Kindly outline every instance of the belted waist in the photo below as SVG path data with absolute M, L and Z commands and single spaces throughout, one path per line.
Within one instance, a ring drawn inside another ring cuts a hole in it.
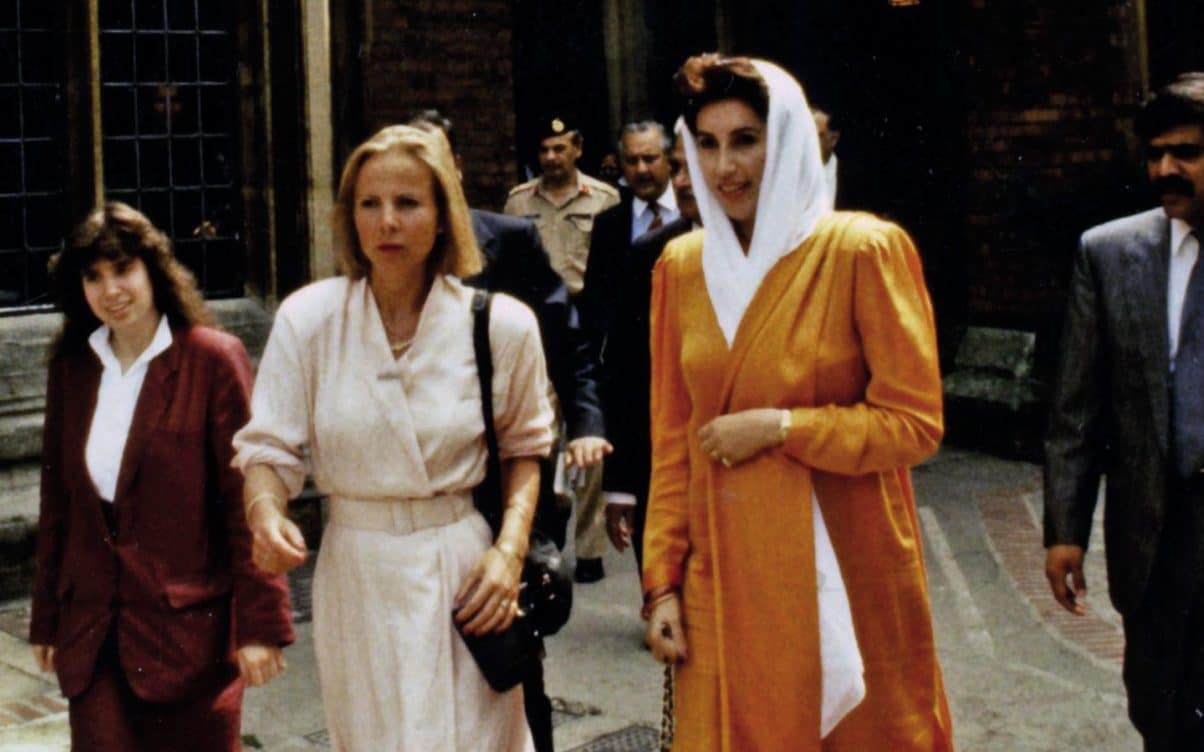
M 332 523 L 358 529 L 379 530 L 398 535 L 405 535 L 425 529 L 454 523 L 474 512 L 475 508 L 471 492 L 466 491 L 420 499 L 368 500 L 336 496 L 330 496 L 329 518 Z

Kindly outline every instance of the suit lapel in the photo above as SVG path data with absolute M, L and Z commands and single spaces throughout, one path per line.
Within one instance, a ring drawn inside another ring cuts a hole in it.
M 489 267 L 499 256 L 499 240 L 491 225 L 479 211 L 471 210 L 471 216 L 474 234 L 485 260 L 485 266 Z
M 1124 250 L 1126 273 L 1122 281 L 1125 291 L 1126 310 L 1134 328 L 1132 333 L 1142 354 L 1143 371 L 1152 413 L 1155 418 L 1158 442 L 1164 453 L 1168 447 L 1169 408 L 1168 403 L 1169 345 L 1167 304 L 1169 253 L 1169 220 L 1158 214 L 1155 219 Z
M 130 489 L 146 450 L 150 438 L 158 427 L 170 403 L 181 353 L 180 333 L 173 331 L 173 342 L 166 351 L 151 361 L 137 401 L 119 472 L 114 501 L 124 498 Z

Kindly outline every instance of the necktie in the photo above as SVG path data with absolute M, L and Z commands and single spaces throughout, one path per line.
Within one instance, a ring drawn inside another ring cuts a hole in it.
M 1186 478 L 1199 471 L 1204 465 L 1204 264 L 1199 256 L 1204 256 L 1203 247 L 1190 274 L 1183 305 L 1179 341 L 1172 381 L 1172 443 L 1175 466 L 1181 476 Z M 1200 235 L 1194 233 L 1198 245 Z
M 653 214 L 653 218 L 648 227 L 648 233 L 662 227 L 663 223 L 659 210 L 659 206 L 656 204 L 650 204 L 650 210 Z

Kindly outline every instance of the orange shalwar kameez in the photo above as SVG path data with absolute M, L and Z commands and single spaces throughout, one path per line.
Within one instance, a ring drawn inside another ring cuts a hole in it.
M 651 317 L 653 470 L 645 538 L 644 591 L 669 584 L 681 587 L 689 658 L 678 668 L 675 750 L 741 752 L 809 751 L 890 752 L 952 750 L 951 724 L 933 637 L 918 522 L 908 467 L 936 451 L 943 430 L 940 381 L 932 311 L 915 248 L 902 229 L 867 214 L 840 212 L 823 218 L 812 235 L 768 272 L 743 316 L 730 351 L 713 312 L 702 270 L 702 232 L 682 237 L 667 248 L 655 270 Z M 815 489 L 841 568 L 865 665 L 867 696 L 824 740 L 819 739 L 821 686 L 815 561 L 810 496 Z M 793 425 L 785 442 L 729 469 L 711 460 L 698 446 L 698 429 L 719 415 L 762 407 L 791 408 Z

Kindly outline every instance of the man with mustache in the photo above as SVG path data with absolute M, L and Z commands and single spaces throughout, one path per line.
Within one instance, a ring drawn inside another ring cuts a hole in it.
M 1200 232 L 1204 225 L 1204 73 L 1184 73 L 1157 92 L 1138 115 L 1137 130 L 1146 144 L 1147 170 L 1162 207 L 1093 227 L 1083 235 L 1073 269 L 1060 368 L 1046 443 L 1045 508 L 1046 575 L 1056 600 L 1074 615 L 1085 613 L 1087 588 L 1082 568 L 1101 476 L 1106 474 L 1105 541 L 1110 600 L 1122 616 L 1126 639 L 1124 670 L 1130 718 L 1143 737 L 1147 751 L 1204 749 L 1204 264 L 1200 264 Z
M 622 191 L 619 204 L 600 213 L 595 219 L 583 286 L 577 301 L 583 325 L 592 343 L 594 356 L 605 357 L 605 334 L 617 307 L 616 293 L 625 283 L 621 272 L 630 254 L 633 241 L 646 233 L 679 219 L 679 212 L 673 192 L 669 185 L 669 166 L 667 155 L 670 144 L 665 128 L 654 120 L 628 123 L 622 130 L 618 145 L 620 165 L 629 190 Z M 576 574 L 578 581 L 591 582 L 604 577 L 600 555 L 596 558 L 578 557 Z M 603 531 L 601 493 L 597 506 L 599 534 Z M 584 518 L 577 523 L 580 532 Z
M 631 122 L 623 127 L 618 146 L 621 168 L 628 188 L 621 191 L 619 203 L 598 215 L 595 220 L 584 281 L 578 304 L 585 325 L 600 351 L 615 303 L 615 285 L 619 283 L 618 275 L 635 240 L 649 231 L 656 230 L 677 220 L 680 214 L 674 193 L 670 186 L 669 150 L 671 142 L 663 126 L 655 121 Z
M 652 270 L 666 245 L 675 238 L 700 227 L 701 221 L 688 170 L 682 142 L 678 139 L 669 154 L 668 165 L 680 218 L 642 236 L 635 241 L 617 277 L 614 311 L 605 336 L 605 358 L 601 368 L 602 406 L 607 424 L 613 428 L 614 451 L 605 462 L 603 481 L 608 538 L 620 553 L 630 545 L 634 550 L 638 564 L 642 565 L 642 541 L 651 469 L 649 316 Z

